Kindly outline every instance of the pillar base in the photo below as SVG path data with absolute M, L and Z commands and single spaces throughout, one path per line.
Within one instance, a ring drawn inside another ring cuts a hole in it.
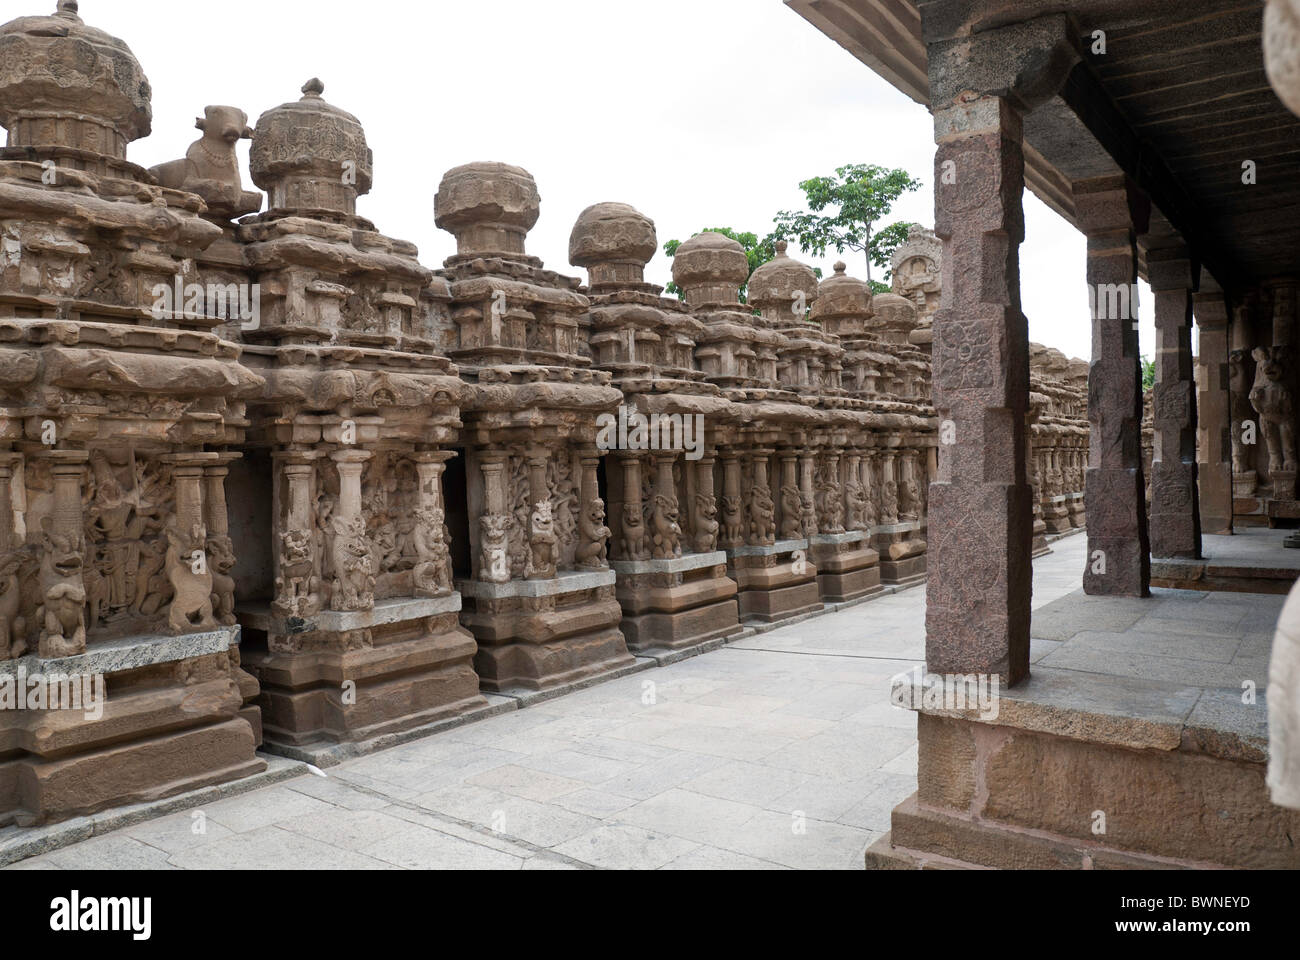
M 612 571 L 564 572 L 551 581 L 515 581 L 499 584 L 465 581 L 459 584 L 468 601 L 462 621 L 479 643 L 474 663 L 483 690 L 496 693 L 520 690 L 538 692 L 575 683 L 628 667 L 636 663 L 619 628 L 623 613 L 615 596 L 615 575 Z
M 816 536 L 811 539 L 809 556 L 818 570 L 818 585 L 822 603 L 836 604 L 854 601 L 882 592 L 879 553 L 865 544 L 868 534 L 864 531 L 855 531 L 845 534 Z
M 740 619 L 775 622 L 824 610 L 817 582 L 818 571 L 808 555 L 809 543 L 805 540 L 779 542 L 770 546 L 746 546 L 727 551 L 730 574 L 737 584 Z
M 621 630 L 631 651 L 638 653 L 653 649 L 684 649 L 740 633 L 737 583 L 726 576 L 726 554 L 716 553 L 690 555 L 674 560 L 626 561 L 611 564 L 618 577 L 616 594 L 623 611 Z
M 399 601 L 377 605 L 378 620 L 404 606 L 456 607 L 443 613 L 379 624 L 369 628 L 370 640 L 367 644 L 356 634 L 309 633 L 288 639 L 301 647 L 297 652 L 253 648 L 245 651 L 245 663 L 259 680 L 265 737 L 272 744 L 297 747 L 318 743 L 358 742 L 410 729 L 486 706 L 473 665 L 477 646 L 472 635 L 457 624 L 458 596 L 436 600 Z M 257 613 L 244 613 L 245 623 L 264 623 Z M 351 618 L 363 615 L 327 613 L 327 617 Z M 258 632 L 249 629 L 250 641 Z
M 109 808 L 150 802 L 265 771 L 266 763 L 257 756 L 258 733 L 257 710 L 245 707 L 245 700 L 256 695 L 256 682 L 238 667 L 237 629 L 223 628 L 212 632 L 176 637 L 158 637 L 94 644 L 85 654 L 63 660 L 42 661 L 34 656 L 0 663 L 0 670 L 15 676 L 20 667 L 28 675 L 104 676 L 108 696 L 99 719 L 87 716 L 85 710 L 3 711 L 0 719 L 0 825 L 34 826 L 94 814 Z

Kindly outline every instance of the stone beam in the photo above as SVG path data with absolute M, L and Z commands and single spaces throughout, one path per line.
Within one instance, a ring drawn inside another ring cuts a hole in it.
M 1029 409 L 1029 347 L 1019 288 L 1019 247 L 1025 237 L 1022 203 L 1024 188 L 1023 114 L 1051 95 L 1078 58 L 1064 16 L 930 45 L 929 63 L 936 136 L 936 233 L 944 242 L 942 307 L 934 318 L 934 401 L 951 443 L 943 447 L 937 479 L 931 490 L 929 525 L 931 575 L 928 582 L 927 665 L 932 672 L 947 674 L 996 674 L 1011 685 L 1028 678 L 1032 575 L 1033 496 L 1026 471 L 1026 434 Z
M 1150 556 L 1141 445 L 1142 385 L 1139 351 L 1137 295 L 1138 237 L 1147 232 L 1151 205 L 1129 179 L 1121 176 L 1075 182 L 1075 202 L 1081 229 L 1088 238 L 1087 279 L 1093 310 L 1093 353 L 1089 384 L 1089 418 L 1092 429 L 1089 468 L 1086 483 L 1089 553 L 1083 588 L 1089 595 L 1149 596 Z

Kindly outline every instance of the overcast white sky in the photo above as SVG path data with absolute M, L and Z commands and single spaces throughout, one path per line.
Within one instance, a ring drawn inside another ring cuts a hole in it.
M 360 117 L 375 155 L 375 187 L 358 209 L 385 233 L 418 243 L 423 262 L 436 268 L 454 251 L 454 239 L 434 226 L 432 199 L 444 171 L 466 161 L 497 160 L 523 166 L 536 177 L 543 200 L 540 222 L 528 238 L 529 251 L 560 272 L 582 275 L 568 264 L 567 243 L 572 224 L 585 206 L 606 200 L 630 203 L 655 220 L 661 242 L 720 225 L 766 234 L 778 210 L 803 208 L 798 182 L 855 161 L 904 168 L 927 183 L 925 190 L 902 199 L 895 218 L 933 225 L 931 116 L 777 0 L 424 0 L 320 0 L 314 3 L 243 0 L 178 4 L 173 0 L 81 0 L 82 19 L 127 41 L 154 87 L 154 135 L 131 146 L 129 158 L 145 167 L 180 157 L 197 135 L 192 123 L 207 103 L 244 108 L 253 123 L 263 110 L 299 97 L 302 84 L 315 75 L 325 81 L 326 99 Z M 1080 234 L 1026 193 L 1027 240 L 1022 250 L 1022 291 L 1032 339 L 1086 359 L 1091 354 L 1084 268 L 1086 245 Z M 0 0 L 0 21 L 53 8 L 55 0 Z M 1143 290 L 1143 352 L 1151 353 L 1151 296 Z M 648 268 L 648 280 L 667 283 L 670 267 L 662 252 Z M 846 252 L 851 274 L 864 276 L 864 263 Z M 820 266 L 830 273 L 834 252 Z

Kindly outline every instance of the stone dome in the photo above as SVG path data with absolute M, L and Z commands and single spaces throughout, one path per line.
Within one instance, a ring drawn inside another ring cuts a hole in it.
M 127 144 L 152 133 L 151 87 L 140 65 L 125 42 L 84 23 L 78 15 L 77 0 L 61 0 L 54 15 L 22 17 L 0 26 L 0 122 L 9 132 L 9 147 L 77 149 L 125 161 Z
M 571 234 L 569 248 L 570 263 L 575 266 L 592 268 L 600 265 L 621 263 L 637 265 L 643 269 L 659 248 L 654 222 L 629 205 L 615 202 L 605 202 L 590 206 L 579 215 Z
M 874 296 L 873 305 L 875 317 L 872 327 L 884 334 L 887 342 L 898 343 L 908 343 L 908 335 L 918 324 L 916 306 L 912 301 L 889 292 Z
M 678 286 L 684 289 L 703 284 L 733 286 L 737 289 L 749 279 L 749 260 L 741 244 L 725 235 L 711 231 L 699 234 L 680 245 L 674 258 L 673 277 Z
M 303 98 L 265 111 L 258 120 L 250 153 L 250 168 L 255 185 L 268 193 L 270 211 L 318 211 L 356 215 L 356 198 L 369 192 L 373 182 L 373 155 L 367 144 L 363 127 L 357 118 L 323 100 L 324 84 L 315 78 L 302 87 Z
M 758 267 L 749 280 L 748 299 L 751 304 L 757 307 L 771 306 L 785 309 L 793 300 L 801 295 L 805 303 L 810 304 L 817 298 L 820 284 L 813 268 L 789 257 L 787 241 L 781 240 L 776 243 L 776 258 Z
M 444 176 L 435 197 L 435 225 L 455 235 L 460 256 L 484 254 L 524 255 L 526 235 L 539 220 L 541 199 L 535 180 L 528 171 L 520 167 L 498 162 L 476 162 L 450 169 Z
M 836 262 L 833 276 L 823 280 L 818 289 L 818 299 L 812 310 L 812 320 L 822 320 L 845 317 L 869 318 L 874 315 L 873 295 L 867 283 L 847 275 L 847 266 L 842 262 Z

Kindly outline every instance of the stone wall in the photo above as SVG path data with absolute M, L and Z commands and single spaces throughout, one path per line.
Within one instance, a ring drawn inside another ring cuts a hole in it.
M 327 102 L 319 80 L 254 123 L 237 107 L 207 107 L 187 157 L 147 171 L 126 160 L 127 144 L 150 133 L 149 84 L 125 44 L 83 24 L 74 3 L 0 27 L 0 118 L 10 137 L 0 159 L 0 504 L 0 678 L 39 671 L 107 677 L 110 695 L 101 717 L 78 711 L 0 712 L 0 825 L 55 820 L 241 777 L 263 768 L 256 746 L 301 753 L 423 726 L 485 707 L 482 692 L 543 692 L 632 667 L 634 652 L 695 647 L 740 633 L 743 622 L 784 620 L 925 577 L 928 493 L 942 433 L 931 402 L 930 317 L 939 302 L 940 247 L 919 228 L 899 252 L 896 292 L 875 297 L 841 265 L 823 282 L 785 251 L 752 275 L 738 243 L 708 232 L 681 245 L 673 269 L 684 303 L 643 279 L 659 241 L 652 220 L 624 204 L 599 203 L 578 216 L 569 255 L 588 283 L 550 271 L 524 247 L 541 209 L 537 184 L 522 168 L 479 162 L 448 171 L 436 194 L 436 223 L 456 236 L 458 252 L 436 271 L 356 212 L 373 183 L 374 162 L 359 119 Z M 1035 354 L 1033 450 L 1043 534 L 1081 526 L 1087 366 L 1042 349 Z M 233 147 L 251 136 L 251 180 L 267 196 L 245 189 Z

